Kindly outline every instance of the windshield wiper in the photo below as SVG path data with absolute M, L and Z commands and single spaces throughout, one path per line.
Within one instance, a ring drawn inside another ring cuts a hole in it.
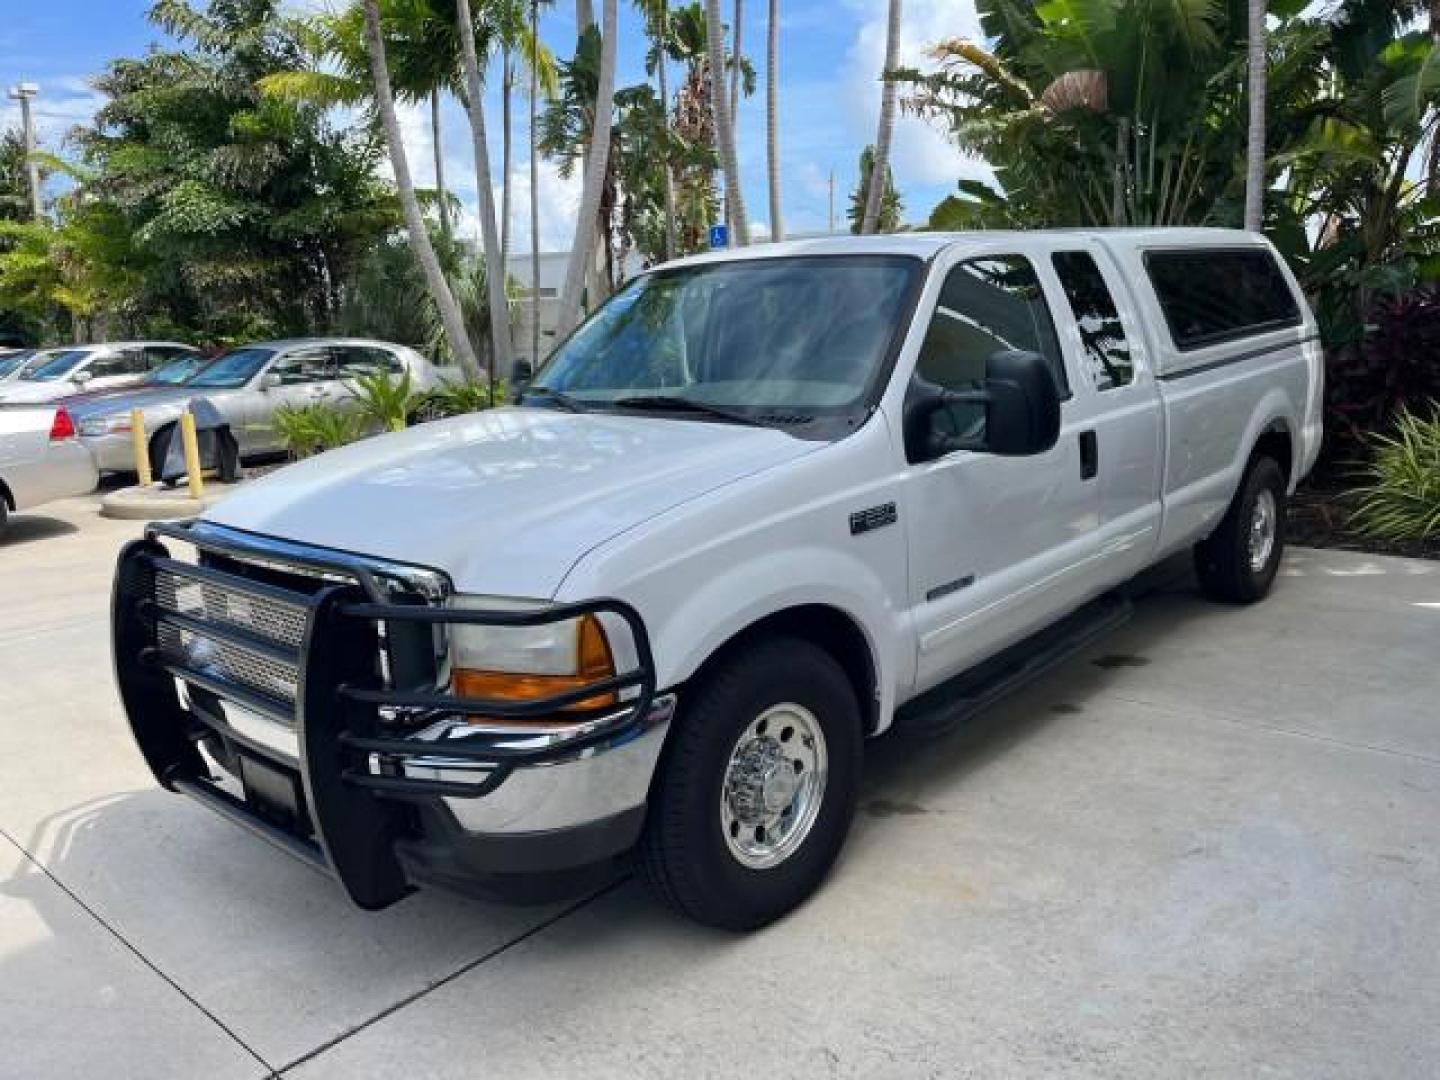
M 688 398 L 665 395 L 646 395 L 617 398 L 606 404 L 623 409 L 662 411 L 660 412 L 689 412 L 727 421 L 754 426 L 771 426 L 759 417 Z
M 587 411 L 587 406 L 574 397 L 547 386 L 537 386 L 531 385 L 522 390 L 519 403 L 524 404 L 526 398 L 532 395 L 537 395 L 548 401 L 553 402 L 563 410 L 576 413 Z

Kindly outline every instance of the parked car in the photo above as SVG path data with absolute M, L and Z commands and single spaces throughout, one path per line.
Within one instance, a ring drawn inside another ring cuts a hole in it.
M 407 371 L 417 392 L 435 388 L 447 373 L 411 348 L 390 343 L 359 339 L 302 339 L 258 343 L 237 348 L 188 374 L 172 386 L 145 385 L 118 392 L 67 401 L 82 437 L 101 471 L 135 471 L 131 423 L 132 409 L 142 409 L 153 464 L 157 463 L 181 413 L 193 398 L 204 397 L 228 420 L 243 459 L 285 449 L 273 419 L 278 409 L 322 402 L 348 408 L 357 405 L 351 382 L 356 376 L 382 370 L 398 377 Z
M 71 419 L 64 409 L 40 406 L 0 408 L 0 540 L 6 532 L 9 514 L 27 510 L 53 500 L 87 493 L 95 488 L 98 475 L 90 456 L 79 443 Z
M 160 784 L 191 795 L 332 873 L 358 905 L 383 908 L 424 883 L 502 894 L 580 880 L 629 848 L 662 899 L 700 922 L 735 928 L 763 926 L 816 890 L 841 847 L 856 806 L 864 741 L 900 724 L 929 729 L 954 723 L 1124 617 L 1115 589 L 1156 561 L 1192 548 L 1202 590 L 1223 602 L 1257 602 L 1271 589 L 1282 556 L 1286 497 L 1314 462 L 1321 438 L 1321 355 L 1316 324 L 1291 273 L 1259 234 L 1188 229 L 908 235 L 781 243 L 688 259 L 647 272 L 623 288 L 550 357 L 514 407 L 456 418 L 336 450 L 275 473 L 185 525 L 154 525 L 121 555 L 115 599 L 115 671 L 135 736 Z
M 135 384 L 151 371 L 168 365 L 187 356 L 199 356 L 198 350 L 186 345 L 169 342 L 116 342 L 112 343 L 62 347 L 41 351 L 12 382 L 0 384 L 0 403 L 35 404 L 55 401 L 74 394 L 81 389 L 96 390 Z
M 34 349 L 14 349 L 0 351 L 0 385 L 18 379 L 35 357 L 38 351 Z

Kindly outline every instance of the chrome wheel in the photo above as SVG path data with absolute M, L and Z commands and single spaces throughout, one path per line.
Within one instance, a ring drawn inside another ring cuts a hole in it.
M 1278 506 L 1274 493 L 1268 488 L 1262 488 L 1257 494 L 1251 517 L 1248 544 L 1250 571 L 1257 573 L 1262 572 L 1268 563 L 1274 550 L 1278 527 Z
M 727 846 L 738 861 L 751 869 L 767 869 L 781 864 L 802 845 L 818 817 L 827 779 L 827 751 L 823 733 L 817 717 L 802 705 L 787 702 L 766 709 L 744 729 L 731 751 L 721 788 L 720 823 Z

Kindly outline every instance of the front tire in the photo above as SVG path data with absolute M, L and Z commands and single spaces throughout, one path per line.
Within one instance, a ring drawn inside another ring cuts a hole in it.
M 727 656 L 687 694 L 651 798 L 648 819 L 638 852 L 641 871 L 661 901 L 701 924 L 745 931 L 767 925 L 805 901 L 824 880 L 846 837 L 856 806 L 862 754 L 861 716 L 851 684 L 837 662 L 821 648 L 796 638 L 772 638 L 745 646 Z
M 1252 460 L 1235 497 L 1217 529 L 1194 549 L 1196 573 L 1203 593 L 1212 599 L 1232 603 L 1254 603 L 1268 594 L 1282 559 L 1285 537 L 1287 485 L 1284 472 L 1273 458 L 1262 456 Z

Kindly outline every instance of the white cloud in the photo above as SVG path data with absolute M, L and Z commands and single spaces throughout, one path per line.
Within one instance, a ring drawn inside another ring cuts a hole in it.
M 561 177 L 556 166 L 542 158 L 538 172 L 538 194 L 540 247 L 544 251 L 566 251 L 572 246 L 582 189 L 582 179 L 579 169 L 568 179 Z M 512 187 L 511 254 L 527 251 L 530 245 L 530 174 L 527 161 L 525 167 L 512 170 L 510 177 Z M 498 209 L 501 192 L 497 185 L 494 196 Z
M 864 144 L 874 142 L 882 91 L 880 76 L 884 66 L 887 12 L 885 3 L 872 0 L 856 8 L 862 19 L 845 62 L 846 77 L 843 92 L 848 103 L 852 134 Z M 946 136 L 926 121 L 904 114 L 897 119 L 891 158 L 897 182 L 903 189 L 908 183 L 929 184 L 950 183 L 961 176 L 987 178 L 992 174 L 988 166 L 959 152 Z M 952 37 L 982 38 L 982 33 L 973 0 L 906 0 L 903 10 L 900 56 L 902 64 L 926 70 L 935 67 L 925 54 L 928 47 L 941 39 Z

